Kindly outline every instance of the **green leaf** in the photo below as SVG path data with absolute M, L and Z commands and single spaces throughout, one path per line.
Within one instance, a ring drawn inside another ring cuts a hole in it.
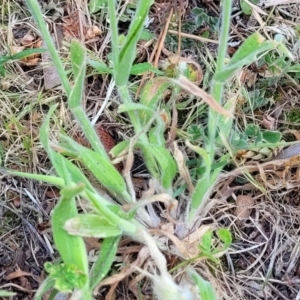
M 53 233 L 53 238 L 57 249 L 62 257 L 63 261 L 66 265 L 73 265 L 77 266 L 78 270 L 82 271 L 84 274 L 88 274 L 88 268 L 87 255 L 85 245 L 83 240 L 81 237 L 69 235 L 63 228 L 63 227 L 67 220 L 77 216 L 77 208 L 75 198 L 71 196 L 80 191 L 76 187 L 74 188 L 64 188 L 61 192 L 62 196 L 57 204 L 53 210 L 51 221 Z
M 156 162 L 158 167 L 157 171 L 159 172 L 160 176 L 155 178 L 160 180 L 164 188 L 168 189 L 170 188 L 172 184 L 177 171 L 177 166 L 173 158 L 169 152 L 168 150 L 163 147 L 156 145 L 148 144 L 144 144 L 138 143 L 137 146 L 140 147 L 142 151 L 145 156 L 145 163 L 148 168 L 148 158 L 152 156 L 155 160 Z M 153 176 L 157 175 L 156 171 L 153 175 Z M 149 164 L 152 165 L 152 159 Z
M 39 287 L 35 294 L 34 299 L 35 300 L 43 300 L 44 296 L 44 294 L 53 289 L 54 285 L 55 285 L 55 281 L 53 278 L 49 277 L 48 277 L 41 283 L 40 283 Z M 49 298 L 47 299 L 54 299 L 54 298 L 58 291 L 54 290 L 51 294 Z M 54 293 L 54 297 L 53 295 Z
M 201 156 L 203 159 L 206 165 L 208 166 L 212 165 L 213 162 L 211 160 L 209 155 L 206 150 L 200 147 L 193 145 L 188 141 L 186 141 L 186 143 L 190 149 L 191 149 Z
M 2 65 L 7 62 L 11 60 L 20 60 L 27 57 L 32 55 L 34 54 L 38 54 L 43 53 L 47 51 L 47 49 L 27 49 L 25 50 L 24 50 L 15 54 L 10 55 L 0 56 L 0 65 Z
M 287 68 L 286 71 L 289 72 L 300 73 L 300 64 L 296 64 L 294 65 L 293 65 Z
M 149 41 L 156 36 L 155 35 L 155 34 L 150 31 L 151 30 L 145 29 L 141 32 L 140 39 L 140 40 Z
M 232 236 L 229 230 L 224 228 L 221 228 L 216 231 L 216 233 L 217 235 L 224 244 L 224 250 L 229 248 L 231 246 L 232 242 Z
M 163 78 L 158 77 L 151 80 L 148 80 L 143 88 L 140 98 L 140 103 L 146 106 L 150 109 L 152 109 L 150 111 L 146 110 L 142 111 L 144 110 L 138 112 L 142 123 L 142 125 L 146 125 L 152 117 L 153 115 L 152 111 L 156 111 L 160 100 L 162 99 L 164 94 L 169 87 L 171 86 L 171 82 Z
M 204 172 L 202 176 L 197 182 L 194 192 L 192 196 L 191 206 L 189 216 L 189 220 L 191 220 L 194 216 L 195 214 L 198 210 L 201 205 L 202 205 L 204 196 L 205 196 L 209 189 L 208 190 L 210 179 L 209 174 L 206 167 Z
M 201 297 L 201 300 L 217 300 L 217 298 L 212 285 L 211 284 L 211 283 L 203 279 L 195 270 L 191 269 L 188 270 L 188 275 L 191 277 L 194 282 L 198 287 L 199 292 Z
M 219 115 L 218 127 L 219 131 L 219 136 L 216 141 L 217 144 L 221 144 L 221 140 L 224 146 L 226 146 L 226 144 L 232 131 L 232 127 L 234 118 L 223 116 L 225 115 Z M 228 100 L 224 106 L 224 108 L 228 111 L 233 113 L 235 109 L 236 102 L 236 98 L 234 97 L 232 97 L 232 98 Z
M 62 84 L 67 96 L 69 96 L 71 89 L 69 80 L 67 76 L 67 74 L 63 65 L 62 62 L 59 57 L 58 52 L 51 37 L 47 24 L 45 21 L 44 15 L 39 4 L 37 0 L 26 0 L 27 5 L 34 19 L 38 26 L 38 28 L 50 54 L 54 65 L 56 68 Z
M 90 0 L 89 5 L 88 4 L 90 14 L 94 14 L 101 10 L 101 8 L 103 8 L 105 3 L 106 3 L 107 0 Z
M 252 11 L 252 7 L 246 2 L 242 0 L 240 2 L 240 6 L 243 13 L 247 15 L 251 15 Z
M 119 155 L 120 154 L 124 151 L 128 149 L 129 149 L 129 147 L 130 141 L 125 141 L 127 140 L 123 141 L 119 143 L 110 150 L 109 153 L 113 158 Z
M 150 143 L 156 145 L 160 146 L 165 147 L 165 140 L 164 135 L 165 129 L 165 125 L 163 121 L 161 121 L 152 128 L 149 132 L 149 139 Z
M 256 145 L 258 145 L 262 140 L 262 136 L 263 138 L 261 130 L 256 137 L 254 143 Z
M 145 62 L 146 63 L 142 63 L 136 64 L 131 67 L 130 74 L 133 75 L 140 75 L 146 72 L 148 72 L 150 71 L 156 74 L 160 75 L 164 75 L 164 72 L 161 71 L 156 68 L 153 67 L 152 64 Z
M 39 138 L 50 159 L 53 166 L 55 167 L 55 162 L 52 154 L 55 152 L 51 149 L 49 142 L 49 132 L 50 118 L 54 112 L 57 106 L 58 105 L 54 105 L 52 106 L 51 106 L 46 116 L 45 120 L 42 125 L 40 129 L 39 136 Z
M 90 289 L 93 290 L 101 281 L 108 273 L 111 269 L 112 263 L 114 262 L 116 253 L 118 248 L 118 246 L 121 236 L 114 236 L 116 237 L 105 238 L 102 243 L 100 253 L 96 262 L 95 262 L 91 271 L 90 280 Z
M 56 265 L 49 263 L 51 262 L 46 262 L 45 264 L 45 268 L 49 275 L 55 281 L 54 288 L 61 292 L 68 293 L 72 292 L 73 289 L 79 289 L 83 288 L 86 284 L 88 280 L 88 276 L 79 269 L 78 269 L 76 265 L 72 265 L 62 264 Z
M 215 74 L 214 78 L 216 81 L 223 82 L 225 81 L 237 70 L 258 60 L 258 56 L 263 53 L 275 48 L 277 44 L 275 41 L 265 41 L 265 38 L 257 32 L 248 37 L 239 48 L 225 68 L 221 71 Z
M 229 63 L 230 66 L 230 64 L 234 64 L 242 60 L 247 57 L 261 47 L 265 43 L 265 39 L 262 35 L 257 32 L 255 32 L 246 39 L 240 46 L 231 59 Z M 273 42 L 272 45 L 274 44 Z
M 82 183 L 84 184 L 86 189 L 88 189 L 92 192 L 96 192 L 94 188 L 91 184 L 90 181 L 78 167 L 71 162 L 66 158 L 65 158 L 58 153 L 54 155 L 54 157 L 59 156 L 61 156 L 60 161 L 64 161 L 64 165 L 65 165 L 67 170 L 70 175 L 71 182 L 76 183 L 74 184 Z
M 135 16 L 132 22 L 125 40 L 123 45 L 119 53 L 118 58 L 118 62 L 116 65 L 114 61 L 115 72 L 114 72 L 116 84 L 118 86 L 123 86 L 127 84 L 128 78 L 130 73 L 131 67 L 136 55 L 136 46 L 141 34 L 143 30 L 144 24 L 148 15 L 150 7 L 154 0 L 150 0 L 148 1 L 139 1 L 137 7 Z
M 3 297 L 7 297 L 11 296 L 11 297 L 16 295 L 16 293 L 6 291 L 2 290 L 0 290 L 0 296 Z
M 188 127 L 187 132 L 191 141 L 195 141 L 201 138 L 204 133 L 201 126 L 202 125 L 192 124 Z
M 153 151 L 148 151 L 147 147 L 145 147 L 141 146 L 140 148 L 143 154 L 143 159 L 144 157 L 145 164 L 151 175 L 155 178 L 160 181 L 161 177 L 160 175 L 160 171 L 155 157 L 152 152 Z
M 68 105 L 70 109 L 72 109 L 81 106 L 83 88 L 84 84 L 86 67 L 85 56 L 85 49 L 81 44 L 80 42 L 73 40 L 71 44 L 70 50 L 71 52 L 71 62 L 75 80 L 74 85 L 69 96 L 68 101 Z
M 212 234 L 213 234 L 212 230 L 208 230 L 202 237 L 201 242 L 201 249 L 205 250 L 205 251 L 209 252 L 211 251 L 212 243 Z
M 211 174 L 211 170 L 213 163 L 209 154 L 206 150 L 200 147 L 193 145 L 188 141 L 186 141 L 186 145 L 191 149 L 201 156 L 203 160 L 202 164 L 205 168 L 205 169 L 202 176 L 201 177 L 197 182 L 192 198 L 189 215 L 189 220 L 192 220 L 202 204 L 203 204 L 203 200 L 205 196 L 210 190 L 211 186 L 210 181 Z
M 87 60 L 87 61 L 89 65 L 95 69 L 99 74 L 112 74 L 113 72 L 113 70 L 108 67 L 103 61 L 97 61 L 90 59 Z
M 50 109 L 40 130 L 39 136 L 42 144 L 47 152 L 54 167 L 59 176 L 66 182 L 72 183 L 76 183 L 82 182 L 85 184 L 86 188 L 93 192 L 95 191 L 89 181 L 76 166 L 69 161 L 60 154 L 55 152 L 50 146 L 49 141 L 49 132 L 48 127 L 49 129 L 50 118 L 54 111 L 57 106 L 52 106 Z M 41 180 L 58 180 L 53 178 L 41 177 Z
M 280 54 L 287 57 L 292 60 L 294 61 L 295 59 L 294 55 L 292 54 L 290 50 L 286 47 L 285 42 L 286 41 L 284 36 L 281 34 L 276 34 L 274 38 L 274 39 L 277 43 L 277 49 Z M 283 60 L 283 64 L 287 64 L 285 60 Z
M 71 235 L 75 235 L 77 236 L 88 237 L 103 238 L 119 236 L 122 232 L 116 225 L 111 223 L 107 219 L 102 216 L 94 214 L 80 214 L 73 218 L 67 220 L 63 228 Z
M 281 141 L 282 135 L 280 132 L 276 131 L 266 131 L 262 132 L 262 137 L 265 141 L 269 143 L 276 144 Z
M 231 145 L 235 148 L 238 149 L 246 149 L 248 146 L 248 136 L 246 134 L 242 134 L 237 130 L 233 130 L 232 135 L 230 141 Z
M 0 75 L 3 77 L 5 77 L 5 71 L 4 67 L 0 65 Z
M 32 179 L 49 183 L 60 187 L 64 187 L 65 185 L 65 181 L 61 178 L 53 176 L 43 175 L 37 174 L 33 174 L 22 172 L 18 172 L 11 170 L 6 170 L 7 172 L 13 176 L 18 176 L 20 177 Z
M 155 111 L 143 104 L 137 103 L 129 103 L 127 104 L 121 104 L 118 109 L 118 113 L 128 112 L 131 111 L 135 111 L 139 110 L 146 111 L 150 113 L 151 111 L 152 115 L 152 117 L 155 112 Z
M 41 127 L 39 135 L 42 144 L 47 152 L 54 167 L 59 176 L 65 180 L 65 183 L 68 179 L 64 176 L 67 175 L 70 182 L 77 184 L 77 183 L 82 182 L 85 184 L 86 188 L 93 192 L 95 191 L 90 182 L 80 170 L 72 163 L 65 158 L 60 154 L 55 152 L 50 146 L 49 141 L 49 130 L 50 118 L 57 106 L 52 106 L 49 111 L 46 117 L 44 122 Z M 41 177 L 40 181 L 41 180 L 51 179 L 52 180 L 58 180 L 54 178 Z M 67 173 L 63 168 L 64 165 L 68 171 Z
M 85 147 L 79 144 L 70 138 L 66 136 L 61 136 L 72 148 L 72 149 L 78 153 L 78 158 L 94 175 L 101 184 L 111 192 L 123 195 L 127 193 L 126 186 L 124 179 L 112 164 L 109 160 L 97 153 L 92 150 Z
M 245 133 L 247 136 L 254 137 L 258 136 L 260 132 L 260 128 L 255 124 L 248 124 L 245 130 Z

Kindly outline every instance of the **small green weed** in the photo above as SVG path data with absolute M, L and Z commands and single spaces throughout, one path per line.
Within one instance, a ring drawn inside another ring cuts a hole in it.
M 240 6 L 242 10 L 242 12 L 246 15 L 251 15 L 253 8 L 252 6 L 245 1 L 244 0 L 240 0 Z M 259 0 L 249 0 L 249 2 L 255 4 L 259 3 Z
M 219 18 L 210 16 L 208 15 L 207 14 L 203 8 L 196 7 L 194 8 L 193 8 L 191 12 L 194 16 L 195 20 L 194 25 L 198 27 L 206 25 L 212 29 L 214 30 L 218 24 L 219 20 Z
M 291 108 L 287 113 L 287 120 L 291 123 L 293 123 L 289 126 L 294 129 L 299 130 L 300 126 L 300 109 L 296 108 Z

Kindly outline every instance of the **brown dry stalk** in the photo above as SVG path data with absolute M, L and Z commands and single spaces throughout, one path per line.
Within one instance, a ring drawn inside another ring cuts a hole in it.
M 270 171 L 276 171 L 281 169 L 285 169 L 299 166 L 300 164 L 300 153 L 299 155 L 281 159 L 276 158 L 270 161 L 260 164 L 258 162 L 250 165 L 246 165 L 239 167 L 232 171 L 221 175 L 221 178 L 228 177 L 228 175 L 233 176 L 237 176 L 243 174 L 247 172 L 253 172 L 261 170 L 265 171 L 263 172 Z
M 231 113 L 225 109 L 211 96 L 203 90 L 183 76 L 180 76 L 178 80 L 177 79 L 173 79 L 172 81 L 177 84 L 183 89 L 188 92 L 200 98 L 205 102 L 212 108 L 219 113 L 227 117 L 232 117 Z

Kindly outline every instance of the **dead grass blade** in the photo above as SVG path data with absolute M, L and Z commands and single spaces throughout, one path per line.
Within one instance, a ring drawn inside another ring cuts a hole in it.
M 172 82 L 176 83 L 178 85 L 183 89 L 188 92 L 196 96 L 201 98 L 213 109 L 220 114 L 221 114 L 227 117 L 232 117 L 232 114 L 225 109 L 219 104 L 217 103 L 215 99 L 203 90 L 183 76 L 180 76 L 179 79 L 172 79 Z
M 193 194 L 194 190 L 194 188 L 189 172 L 185 163 L 184 157 L 182 152 L 180 151 L 176 142 L 173 143 L 174 147 L 174 157 L 177 163 L 179 172 L 181 177 L 183 178 L 186 183 L 190 194 Z

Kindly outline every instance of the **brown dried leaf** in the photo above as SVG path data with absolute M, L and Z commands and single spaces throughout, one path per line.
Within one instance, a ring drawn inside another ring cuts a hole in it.
M 104 127 L 100 125 L 101 126 L 97 126 L 96 130 L 99 137 L 107 153 L 116 145 L 116 143 L 114 139 L 110 133 Z
M 24 50 L 25 48 L 25 46 L 11 46 L 10 49 L 12 54 L 16 54 Z
M 300 141 L 300 131 L 292 129 L 287 129 L 289 130 L 285 130 L 283 133 L 283 134 L 290 133 L 294 135 L 297 141 Z
M 33 48 L 41 48 L 43 41 L 41 38 L 40 40 L 36 41 Z
M 22 39 L 20 42 L 22 45 L 23 46 L 12 46 L 11 48 L 11 52 L 14 54 L 16 54 L 26 49 L 30 49 L 39 48 L 41 47 L 42 40 L 39 40 L 34 42 L 34 37 L 28 34 L 26 34 Z M 28 66 L 36 65 L 39 61 L 40 60 L 41 54 L 37 53 L 35 53 L 20 60 L 22 63 Z
M 50 228 L 51 226 L 50 222 L 44 222 L 37 224 L 36 229 L 40 232 L 41 232 Z
M 20 41 L 20 43 L 24 46 L 28 46 L 32 44 L 35 38 L 29 34 L 26 34 Z
M 168 232 L 170 234 L 174 235 L 174 225 L 170 223 L 166 223 L 162 225 L 161 228 L 164 232 Z
M 39 61 L 41 59 L 37 58 L 31 58 L 31 56 L 28 57 L 23 59 L 22 58 L 22 62 L 27 66 L 31 66 L 36 65 Z
M 236 215 L 238 219 L 248 219 L 251 213 L 251 211 L 255 203 L 254 199 L 249 195 L 239 195 L 236 200 L 236 204 L 237 206 L 235 211 L 235 215 Z
M 80 38 L 80 31 L 78 15 L 77 18 L 75 16 L 71 16 L 68 18 L 64 18 L 63 20 L 64 24 L 62 25 L 63 29 L 63 33 L 67 40 L 74 38 Z
M 166 128 L 167 127 L 170 125 L 170 121 L 171 121 L 170 117 L 167 113 L 167 112 L 163 110 L 163 111 L 160 112 L 159 115 L 165 124 Z
M 16 271 L 13 272 L 7 275 L 4 279 L 7 281 L 9 281 L 13 279 L 22 277 L 27 276 L 32 277 L 35 281 L 40 282 L 41 282 L 41 279 L 37 276 L 33 274 L 23 271 L 19 268 L 17 268 Z M 24 288 L 27 288 L 23 286 L 21 286 Z
M 134 261 L 129 265 L 125 266 L 125 264 L 123 265 L 122 270 L 118 273 L 114 274 L 100 282 L 98 286 L 96 287 L 95 291 L 96 291 L 102 286 L 110 285 L 115 284 L 119 282 L 124 279 L 131 274 L 136 271 L 136 268 L 141 268 L 142 266 L 150 255 L 149 248 L 147 247 L 143 247 L 139 253 L 137 259 Z
M 180 151 L 176 142 L 173 143 L 174 149 L 174 157 L 178 166 L 178 168 L 180 175 L 184 180 L 187 184 L 188 189 L 191 195 L 194 191 L 194 187 L 188 170 L 185 161 L 185 159 L 182 152 Z
M 246 69 L 241 70 L 240 79 L 242 83 L 246 83 L 248 87 L 252 87 L 256 81 L 257 75 L 256 73 L 251 71 L 252 70 Z
M 299 0 L 265 0 L 264 5 L 266 7 L 274 6 L 278 5 L 282 5 L 294 3 L 299 3 Z
M 21 203 L 20 197 L 15 197 L 13 200 L 14 205 L 16 208 L 20 207 L 20 201 Z
M 115 300 L 116 298 L 116 289 L 118 286 L 118 282 L 116 283 L 111 285 L 109 290 L 105 297 L 105 300 Z
M 199 254 L 200 250 L 198 245 L 200 244 L 201 240 L 205 233 L 211 229 L 211 226 L 209 225 L 203 225 L 199 228 L 198 228 L 183 239 L 186 249 L 188 249 L 188 252 L 191 257 L 193 257 Z
M 86 34 L 85 36 L 85 40 L 89 40 L 96 37 L 96 36 L 100 36 L 102 33 L 102 32 L 99 27 L 95 26 L 92 26 L 92 27 L 88 29 Z
M 263 117 L 263 119 L 261 123 L 262 126 L 267 129 L 274 130 L 275 128 L 276 119 L 273 117 L 267 114 L 264 114 Z
M 20 276 L 20 282 L 22 287 L 28 289 L 28 290 L 32 290 L 32 286 L 30 282 L 27 278 L 22 276 L 21 278 Z
M 90 252 L 92 250 L 98 250 L 100 249 L 100 245 L 99 240 L 98 238 L 88 237 L 84 237 L 84 241 L 87 249 L 87 252 Z
M 52 63 L 49 65 L 43 67 L 44 79 L 44 86 L 46 90 L 50 90 L 57 86 L 61 84 L 61 81 L 57 70 Z M 51 34 L 51 38 L 57 50 L 59 50 L 60 47 L 62 43 L 63 37 L 63 33 L 62 26 L 57 25 L 53 27 L 55 33 Z M 53 61 L 49 52 L 45 52 L 43 53 L 42 54 L 42 59 L 43 63 L 47 63 Z M 45 42 L 42 42 L 41 47 L 46 48 L 46 46 Z
M 159 235 L 163 235 L 170 239 L 178 251 L 180 256 L 181 256 L 186 259 L 188 259 L 192 257 L 189 252 L 190 249 L 187 247 L 186 243 L 178 238 L 178 237 L 173 234 L 172 234 L 167 231 L 162 230 L 158 229 L 152 229 L 151 232 L 152 232 Z
M 193 83 L 183 76 L 180 76 L 179 80 L 173 79 L 172 81 L 179 85 L 182 88 L 186 91 L 202 99 L 212 108 L 217 112 L 227 117 L 232 117 L 232 114 L 224 108 L 210 95 Z
M 47 198 L 52 199 L 56 199 L 60 197 L 59 190 L 53 189 L 49 190 L 51 189 L 47 190 L 46 194 Z

